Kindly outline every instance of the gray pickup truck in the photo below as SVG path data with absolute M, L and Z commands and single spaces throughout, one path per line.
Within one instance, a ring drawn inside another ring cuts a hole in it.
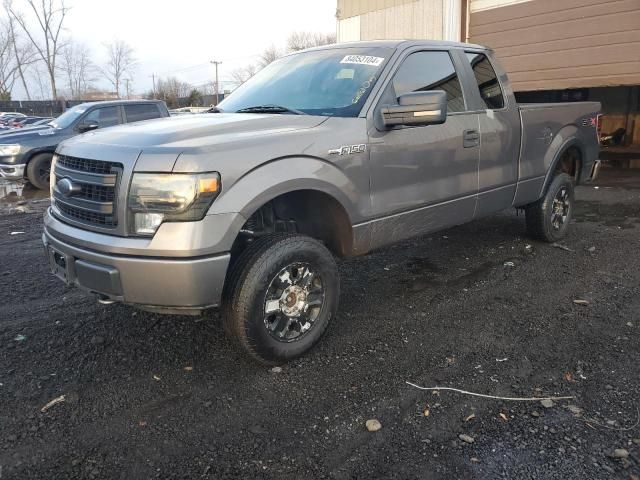
M 318 341 L 337 312 L 340 281 L 334 258 L 361 255 L 379 247 L 470 221 L 510 207 L 524 209 L 529 234 L 543 241 L 555 241 L 565 236 L 574 208 L 574 185 L 594 178 L 599 168 L 597 130 L 598 102 L 517 105 L 506 75 L 491 50 L 477 45 L 429 41 L 379 41 L 327 46 L 289 55 L 271 63 L 207 114 L 147 121 L 88 133 L 63 142 L 56 151 L 51 178 L 52 204 L 45 216 L 43 239 L 50 268 L 60 278 L 96 294 L 102 303 L 121 302 L 156 312 L 194 314 L 220 305 L 226 333 L 253 357 L 267 364 L 281 363 L 303 354 Z

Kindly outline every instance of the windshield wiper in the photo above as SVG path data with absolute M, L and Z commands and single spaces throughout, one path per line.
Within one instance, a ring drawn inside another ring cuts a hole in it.
M 236 113 L 289 113 L 299 115 L 306 115 L 304 112 L 286 107 L 278 105 L 270 104 L 265 105 L 261 105 L 243 108 L 236 111 Z

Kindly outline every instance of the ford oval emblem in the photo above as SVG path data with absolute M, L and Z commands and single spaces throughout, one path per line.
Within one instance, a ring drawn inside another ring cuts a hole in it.
M 76 193 L 80 192 L 80 186 L 75 184 L 68 178 L 62 178 L 55 184 L 59 192 L 66 197 L 69 197 Z

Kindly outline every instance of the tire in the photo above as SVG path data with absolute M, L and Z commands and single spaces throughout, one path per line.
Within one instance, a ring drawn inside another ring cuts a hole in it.
M 43 190 L 49 188 L 49 176 L 51 167 L 52 155 L 51 153 L 42 153 L 34 156 L 28 163 L 26 170 L 26 175 L 29 182 L 37 188 Z
M 574 179 L 566 173 L 560 173 L 553 178 L 544 196 L 536 202 L 530 204 L 525 207 L 527 229 L 530 235 L 539 240 L 550 242 L 555 242 L 563 238 L 566 234 L 573 214 L 575 198 L 574 189 Z
M 256 239 L 238 258 L 232 265 L 223 291 L 222 310 L 223 325 L 227 335 L 252 357 L 263 364 L 274 365 L 281 364 L 300 356 L 310 349 L 319 341 L 337 311 L 339 296 L 339 278 L 336 263 L 330 251 L 319 241 L 300 234 L 273 234 Z

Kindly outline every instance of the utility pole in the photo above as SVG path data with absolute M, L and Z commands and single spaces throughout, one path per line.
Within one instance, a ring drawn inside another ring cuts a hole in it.
M 219 90 L 218 69 L 218 65 L 222 64 L 222 61 L 220 61 L 212 60 L 210 63 L 215 65 L 215 86 L 216 106 L 217 106 L 219 102 Z
M 131 80 L 127 78 L 125 81 L 126 95 L 127 99 L 130 99 L 130 82 Z
M 156 99 L 156 89 L 155 74 L 152 74 L 151 76 L 153 83 L 153 99 Z

